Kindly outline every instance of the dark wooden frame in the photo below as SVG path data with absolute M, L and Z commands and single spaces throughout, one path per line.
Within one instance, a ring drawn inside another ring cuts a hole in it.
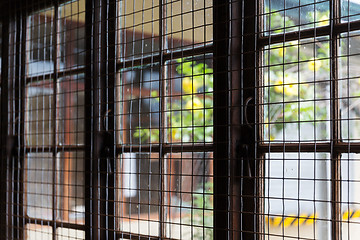
M 257 59 L 252 69 L 252 74 L 256 74 L 255 83 L 260 81 L 261 75 L 261 71 L 256 68 L 260 68 L 262 60 L 262 52 L 265 47 L 273 44 L 291 41 L 324 36 L 328 36 L 330 44 L 330 125 L 331 131 L 329 142 L 299 143 L 265 143 L 261 142 L 262 138 L 260 132 L 253 132 L 256 136 L 255 142 L 256 146 L 256 153 L 258 177 L 259 181 L 264 178 L 264 174 L 263 170 L 265 166 L 264 154 L 271 152 L 318 152 L 329 153 L 331 157 L 331 233 L 333 240 L 342 239 L 341 232 L 341 224 L 342 220 L 341 209 L 341 154 L 346 153 L 360 153 L 360 144 L 357 142 L 346 142 L 341 140 L 340 127 L 341 116 L 340 118 L 338 82 L 339 78 L 338 73 L 338 55 L 340 34 L 358 30 L 360 30 L 360 21 L 356 20 L 347 22 L 341 22 L 340 9 L 340 0 L 329 0 L 330 12 L 330 16 L 329 25 L 325 26 L 311 28 L 293 32 L 289 32 L 267 36 L 261 34 L 261 17 L 263 1 L 258 0 L 258 6 L 254 8 L 248 3 L 249 16 L 258 17 L 252 21 L 258 22 L 250 28 L 248 32 L 244 33 L 255 37 L 251 40 L 257 45 L 250 50 L 253 56 Z M 263 210 L 258 205 L 256 213 L 257 217 L 258 227 L 253 230 L 257 233 L 257 239 L 263 239 L 264 214 Z M 259 107 L 255 113 L 256 120 L 254 126 L 259 126 L 261 122 L 261 118 L 260 97 L 255 100 Z M 259 187 L 254 197 L 260 199 L 264 196 L 263 187 L 260 181 L 255 185 Z M 261 95 L 259 83 L 250 89 L 258 89 L 256 94 Z
M 239 90 L 242 85 L 249 83 L 243 81 L 241 70 L 242 65 L 241 53 L 248 51 L 243 48 L 241 35 L 248 30 L 243 30 L 240 18 L 242 10 L 242 2 L 214 0 L 213 6 L 214 24 L 214 44 L 188 50 L 168 52 L 166 34 L 166 5 L 164 0 L 160 3 L 160 36 L 161 42 L 158 54 L 137 60 L 116 62 L 116 14 L 117 4 L 115 0 L 86 0 L 86 22 L 85 26 L 86 46 L 86 63 L 84 68 L 58 71 L 57 54 L 58 49 L 53 49 L 54 63 L 54 72 L 35 80 L 53 79 L 54 84 L 59 77 L 85 72 L 85 146 L 65 146 L 60 149 L 54 141 L 50 147 L 43 148 L 43 152 L 52 152 L 55 159 L 57 151 L 70 151 L 85 150 L 85 160 L 86 185 L 85 194 L 85 225 L 65 223 L 56 220 L 32 219 L 23 218 L 21 223 L 11 221 L 24 214 L 17 208 L 13 208 L 15 202 L 21 206 L 21 184 L 14 190 L 11 185 L 14 179 L 23 184 L 21 174 L 16 176 L 22 168 L 23 155 L 36 149 L 29 147 L 22 149 L 16 147 L 18 142 L 23 147 L 21 135 L 23 133 L 24 91 L 26 83 L 32 81 L 32 77 L 26 77 L 25 68 L 26 17 L 30 12 L 52 6 L 58 7 L 61 1 L 40 0 L 34 1 L 7 1 L 1 5 L 1 12 L 3 27 L 1 101 L 1 157 L 2 161 L 1 184 L 1 202 L 0 219 L 0 227 L 7 233 L 0 238 L 23 238 L 21 231 L 26 223 L 34 223 L 39 221 L 56 229 L 59 226 L 82 230 L 86 231 L 86 239 L 114 239 L 118 237 L 137 237 L 149 240 L 149 236 L 117 232 L 115 224 L 115 173 L 117 155 L 125 151 L 133 151 L 139 146 L 124 147 L 115 143 L 115 90 L 116 71 L 126 67 L 132 67 L 149 63 L 160 63 L 162 82 L 166 79 L 166 61 L 171 59 L 213 53 L 214 61 L 214 144 L 199 144 L 172 146 L 166 144 L 163 133 L 160 137 L 162 140 L 160 144 L 152 147 L 152 151 L 158 152 L 162 161 L 166 153 L 186 151 L 214 151 L 214 239 L 237 239 L 250 236 L 242 232 L 254 231 L 254 225 L 245 219 L 254 219 L 253 214 L 243 214 L 254 208 L 251 198 L 243 198 L 247 194 L 254 194 L 253 179 L 243 181 L 249 177 L 244 169 L 255 169 L 242 152 L 246 150 L 253 156 L 254 148 L 248 146 L 242 134 L 253 137 L 252 130 L 240 127 L 244 100 L 247 95 Z M 17 89 L 18 110 L 20 122 L 14 118 L 12 123 L 8 123 L 9 99 L 15 98 L 9 90 Z M 16 56 L 17 65 L 15 70 L 9 69 L 8 56 Z M 161 123 L 165 122 L 165 103 L 163 99 L 160 106 L 162 110 Z M 21 160 L 13 177 L 13 159 Z M 12 73 L 18 85 L 14 88 L 11 81 L 3 81 L 12 78 Z M 9 51 L 9 44 L 17 46 L 15 54 Z M 14 40 L 9 39 L 9 29 L 15 32 Z M 160 236 L 164 239 L 164 225 L 161 223 Z M 164 96 L 166 90 L 163 84 L 159 95 Z M 55 10 L 55 31 L 56 33 L 58 16 Z M 57 47 L 57 36 L 53 40 L 53 45 Z M 8 127 L 14 125 L 14 132 Z M 164 172 L 164 166 L 160 167 Z

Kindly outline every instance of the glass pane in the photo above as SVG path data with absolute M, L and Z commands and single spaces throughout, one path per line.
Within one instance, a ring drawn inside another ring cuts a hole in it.
M 318 38 L 299 41 L 288 42 L 283 44 L 277 44 L 268 46 L 264 51 L 264 60 L 262 80 L 263 87 L 261 89 L 263 98 L 262 105 L 264 113 L 261 126 L 263 130 L 263 140 L 267 142 L 271 141 L 276 142 L 325 141 L 329 139 L 330 133 L 329 113 L 330 111 L 330 76 L 329 43 L 327 38 Z
M 61 5 L 59 8 L 60 25 L 59 27 L 58 36 L 60 44 L 60 70 L 74 68 L 85 65 L 85 0 L 81 1 L 70 1 L 69 3 Z
M 121 231 L 155 236 L 159 236 L 160 206 L 160 199 L 162 195 L 161 191 L 160 172 L 160 161 L 158 153 L 125 153 L 120 156 L 118 175 L 118 216 L 119 226 Z
M 168 63 L 169 67 L 169 79 L 167 85 L 169 93 L 167 99 L 168 141 L 172 143 L 176 143 L 180 142 L 185 143 L 204 143 L 213 141 L 213 73 L 212 62 L 213 60 L 211 55 L 204 55 L 183 59 L 178 59 Z
M 360 18 L 360 1 L 358 0 L 341 0 L 341 9 L 340 7 L 341 15 L 342 19 L 341 20 L 342 22 L 359 20 Z
M 56 229 L 56 239 L 59 240 L 84 240 L 85 238 L 85 231 L 78 230 L 66 228 L 62 228 L 60 227 Z
M 27 51 L 28 59 L 26 67 L 28 75 L 40 75 L 52 73 L 54 69 L 53 48 L 55 47 L 51 44 L 53 43 L 54 15 L 54 9 L 53 8 L 45 10 L 35 13 L 28 18 L 28 32 L 27 47 L 28 47 Z
M 26 240 L 40 240 L 38 239 L 45 240 L 53 240 L 52 227 L 50 226 L 35 224 L 26 224 L 26 228 L 25 237 Z
M 118 101 L 117 104 L 120 111 L 118 119 L 118 131 L 120 141 L 126 144 L 148 144 L 152 142 L 159 142 L 160 111 L 159 106 L 159 88 L 160 90 L 159 73 L 160 69 L 158 64 L 125 69 L 120 72 L 121 79 L 117 89 L 118 91 L 117 97 Z
M 120 1 L 119 24 L 120 28 L 119 36 L 120 48 L 120 58 L 138 58 L 155 53 L 158 53 L 160 40 L 159 35 L 159 0 L 136 1 L 132 0 Z
M 199 46 L 211 43 L 213 39 L 213 17 L 212 0 L 187 0 L 179 1 L 171 0 L 166 4 L 167 22 L 166 20 L 167 28 L 167 38 L 169 42 L 169 48 L 174 49 L 179 48 L 179 50 L 190 47 Z
M 310 28 L 319 27 L 329 25 L 329 20 L 330 16 L 329 12 L 329 0 L 303 0 L 299 1 L 289 0 L 264 0 L 263 19 L 264 33 L 265 35 L 274 34 L 279 34 L 287 32 L 298 31 L 303 29 Z
M 357 47 L 360 42 L 359 32 L 353 32 L 349 34 L 347 33 L 341 35 L 339 57 L 339 93 L 340 99 L 341 127 L 341 136 L 344 141 L 360 141 L 360 114 L 359 110 L 360 102 L 360 68 L 359 70 L 360 52 L 358 47 Z
M 58 181 L 60 182 L 57 187 L 57 191 L 62 195 L 56 199 L 58 199 L 57 205 L 58 209 L 58 213 L 62 220 L 74 223 L 81 224 L 85 224 L 85 169 L 84 152 L 64 152 L 59 155 L 59 164 L 57 173 Z
M 25 168 L 26 180 L 25 182 L 26 186 L 26 212 L 27 216 L 35 218 L 48 219 L 53 219 L 52 211 L 53 205 L 53 188 L 54 184 L 53 177 L 54 163 L 54 159 L 51 153 L 28 153 L 26 157 L 26 164 Z
M 168 154 L 166 160 L 168 165 L 166 177 L 168 189 L 167 190 L 169 202 L 164 205 L 168 205 L 167 210 L 168 214 L 167 235 L 170 239 L 213 239 L 213 156 L 211 152 L 185 152 L 181 153 L 174 153 Z
M 57 108 L 57 136 L 58 144 L 63 145 L 84 145 L 84 130 L 85 120 L 84 109 L 85 107 L 84 74 L 79 74 L 66 77 L 60 79 L 58 83 Z
M 47 146 L 52 145 L 53 141 L 53 135 L 54 125 L 52 121 L 52 115 L 55 110 L 52 106 L 53 104 L 53 87 L 51 81 L 42 81 L 39 82 L 27 84 L 26 89 L 25 128 L 25 133 L 26 145 L 31 146 Z
M 342 228 L 342 235 L 343 239 L 357 239 L 360 233 L 360 195 L 358 190 L 360 187 L 360 154 L 343 154 L 341 164 L 341 194 L 342 220 L 341 224 Z
M 264 181 L 265 189 L 264 207 L 265 221 L 265 234 L 284 236 L 285 238 L 318 239 L 331 239 L 331 195 L 330 188 L 331 184 L 330 175 L 331 175 L 329 154 L 313 153 L 268 153 L 265 157 L 265 177 Z

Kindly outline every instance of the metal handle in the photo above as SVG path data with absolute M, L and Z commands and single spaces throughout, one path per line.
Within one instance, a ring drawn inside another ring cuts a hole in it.
M 244 117 L 245 123 L 249 128 L 253 128 L 249 122 L 248 119 L 247 111 L 249 103 L 253 100 L 253 97 L 249 96 L 251 97 L 249 97 L 245 100 L 244 109 Z

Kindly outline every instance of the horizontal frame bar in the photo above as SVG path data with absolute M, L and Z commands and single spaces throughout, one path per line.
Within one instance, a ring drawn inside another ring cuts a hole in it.
M 191 152 L 211 152 L 215 149 L 214 148 L 213 144 L 191 144 L 179 145 L 163 144 L 162 147 L 162 152 L 167 153 Z M 160 152 L 160 143 L 155 145 L 142 146 L 138 145 L 133 146 L 125 145 L 127 146 L 122 145 L 118 145 L 116 146 L 116 150 L 117 154 L 127 153 L 129 152 L 148 153 L 152 152 L 155 153 Z
M 68 2 L 65 0 L 16 0 L 13 0 L 9 1 L 1 1 L 0 4 L 0 14 L 7 16 L 8 15 L 15 15 L 16 13 L 23 12 L 28 14 L 44 9 L 55 6 L 55 4 L 60 4 Z
M 258 47 L 261 48 L 267 45 L 291 41 L 304 39 L 324 36 L 328 36 L 332 33 L 335 34 L 339 34 L 351 31 L 360 30 L 360 20 L 355 21 L 335 24 L 332 30 L 330 25 L 326 26 L 308 29 L 301 30 L 299 31 L 273 35 L 265 36 L 260 36 L 258 39 Z
M 349 143 L 342 142 L 336 143 L 332 146 L 330 142 L 319 143 L 313 142 L 315 143 L 272 143 L 268 144 L 264 143 L 258 143 L 258 150 L 261 154 L 273 152 L 325 152 L 332 153 L 330 152 L 341 153 L 360 153 L 360 143 L 355 143 L 347 142 Z
M 52 152 L 64 152 L 83 151 L 86 149 L 84 145 L 78 146 L 69 146 L 59 145 L 55 147 L 51 146 L 46 146 L 40 147 L 42 146 L 30 147 L 25 147 L 25 151 L 27 153 L 33 153 Z M 24 149 L 23 147 L 20 147 L 20 150 Z
M 213 53 L 213 45 L 208 45 L 201 47 L 197 48 L 193 48 L 180 51 L 167 52 L 162 55 L 162 58 L 160 54 L 158 53 L 155 55 L 150 55 L 146 57 L 140 58 L 131 59 L 123 61 L 118 61 L 116 65 L 116 69 L 119 70 L 121 69 L 135 67 L 144 65 L 151 64 L 161 63 L 161 59 L 164 61 L 187 57 L 193 57 L 197 55 Z
M 70 69 L 62 71 L 58 71 L 57 74 L 53 73 L 38 75 L 30 76 L 26 78 L 26 84 L 46 80 L 54 79 L 56 74 L 57 79 L 58 78 L 74 75 L 78 74 L 85 73 L 85 67 L 82 67 L 78 68 Z
M 119 231 L 116 234 L 116 238 L 119 239 L 130 239 L 147 240 L 158 240 L 161 238 L 159 237 L 147 235 L 138 234 L 129 232 L 125 232 Z M 166 238 L 162 237 L 161 239 L 168 240 L 176 240 L 171 238 Z
M 43 226 L 56 226 L 56 228 L 61 228 L 59 227 L 65 228 L 69 228 L 77 230 L 86 230 L 87 226 L 84 225 L 86 224 L 79 224 L 71 223 L 60 221 L 56 221 L 41 219 L 26 217 L 25 218 L 25 224 L 40 224 Z

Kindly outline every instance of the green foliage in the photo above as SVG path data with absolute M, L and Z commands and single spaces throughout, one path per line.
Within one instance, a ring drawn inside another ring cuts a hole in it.
M 282 132 L 288 123 L 295 123 L 306 122 L 311 123 L 326 119 L 327 115 L 327 110 L 325 105 L 325 101 L 313 101 L 316 99 L 325 99 L 327 93 L 325 84 L 315 82 L 320 79 L 328 79 L 329 67 L 329 42 L 322 40 L 316 40 L 310 43 L 295 41 L 289 42 L 282 44 L 272 45 L 265 51 L 264 58 L 264 64 L 271 67 L 265 69 L 263 87 L 264 105 L 264 124 L 265 139 L 270 141 L 275 140 L 277 135 Z M 295 23 L 290 19 L 281 15 L 281 13 L 271 13 L 271 28 L 275 34 L 282 32 L 284 27 L 295 26 Z M 316 15 L 317 25 L 326 24 L 328 12 L 323 13 L 308 14 L 309 22 L 314 21 Z M 296 29 L 286 29 L 287 32 Z
M 314 22 L 316 27 L 320 27 L 324 26 L 329 25 L 329 21 L 330 11 L 322 11 L 324 12 L 318 11 L 311 11 L 310 13 L 309 11 L 307 18 L 311 21 L 309 22 Z
M 269 26 L 270 24 L 270 29 L 272 34 L 276 34 L 283 33 L 285 28 L 286 28 L 286 31 L 296 31 L 297 29 L 293 20 L 291 20 L 288 16 L 284 16 L 278 12 L 270 12 L 268 8 L 266 8 L 265 11 L 266 14 L 268 14 L 266 19 L 265 22 L 265 29 L 269 29 L 268 25 Z
M 182 95 L 176 100 L 172 100 L 168 107 L 167 113 L 169 126 L 169 140 L 173 142 L 179 141 L 188 142 L 208 142 L 212 141 L 213 131 L 212 122 L 213 124 L 213 102 L 212 98 L 213 84 L 213 70 L 206 64 L 187 59 L 181 59 L 177 61 L 176 71 L 181 77 Z M 153 142 L 158 142 L 159 138 L 159 129 L 141 128 L 137 128 L 133 136 L 139 139 L 140 143 Z M 157 91 L 153 91 L 150 95 L 158 101 L 159 101 Z
M 152 142 L 157 142 L 159 139 L 159 131 L 158 129 L 140 128 L 138 127 L 136 131 L 134 132 L 133 136 L 139 140 L 141 142 L 149 140 Z
M 204 63 L 199 63 L 189 59 L 179 59 L 177 62 L 176 71 L 181 77 L 182 94 L 176 99 L 171 101 L 168 107 L 167 113 L 169 126 L 168 131 L 170 141 L 195 142 L 211 142 L 213 135 L 213 69 Z M 213 239 L 213 232 L 212 228 L 213 224 L 213 183 L 210 181 L 200 185 L 198 190 L 193 193 L 191 215 L 188 220 L 191 220 L 191 224 L 195 226 L 193 233 L 194 239 Z M 137 128 L 133 135 L 141 143 L 152 142 L 150 143 L 159 142 L 159 129 L 155 128 Z M 152 91 L 151 97 L 159 101 L 158 91 Z
M 305 23 L 300 24 L 295 22 L 295 20 L 290 17 L 286 15 L 284 17 L 284 12 L 278 11 L 279 10 L 270 11 L 269 8 L 265 8 L 265 20 L 264 22 L 266 30 L 270 30 L 271 34 L 280 34 L 286 32 L 298 31 L 300 26 L 300 28 L 309 27 L 320 27 L 324 26 L 329 25 L 329 21 L 330 11 L 311 11 L 306 15 L 306 19 Z
M 274 140 L 279 133 L 285 129 L 287 123 L 295 123 L 304 122 L 311 125 L 316 121 L 324 120 L 327 116 L 327 110 L 324 103 L 317 103 L 315 99 L 326 99 L 325 85 L 317 82 L 318 79 L 328 79 L 329 69 L 329 45 L 327 41 L 314 40 L 307 49 L 298 49 L 303 46 L 297 41 L 289 42 L 283 44 L 271 45 L 269 49 L 265 49 L 264 64 L 271 67 L 265 69 L 262 84 L 263 88 L 264 112 L 263 116 L 265 139 Z M 176 71 L 181 77 L 182 94 L 176 100 L 172 100 L 168 105 L 167 114 L 168 126 L 168 141 L 197 142 L 212 141 L 213 133 L 213 102 L 212 98 L 213 86 L 213 70 L 204 63 L 199 63 L 190 59 L 181 59 L 177 61 Z M 212 182 L 207 182 L 193 194 L 193 207 L 191 216 L 192 224 L 207 227 L 200 231 L 194 231 L 194 239 L 212 239 L 213 213 L 213 200 L 212 196 L 213 190 Z M 287 31 L 297 30 L 295 22 L 289 18 L 277 13 L 271 13 L 271 33 L 283 33 L 285 26 Z M 140 142 L 159 142 L 159 129 L 139 128 L 134 132 L 134 137 L 140 139 Z M 317 12 L 306 16 L 310 19 L 316 20 L 316 25 L 321 27 L 328 22 L 328 12 Z M 158 93 L 154 90 L 150 95 L 158 101 Z
M 194 231 L 194 239 L 209 239 L 209 240 L 213 239 L 213 228 L 212 230 L 213 224 L 213 182 L 209 181 L 204 184 L 206 186 L 200 185 L 199 190 L 193 194 L 193 205 L 194 209 L 192 213 L 192 217 L 193 219 L 192 224 L 198 226 L 203 226 L 205 227 L 203 231 Z

